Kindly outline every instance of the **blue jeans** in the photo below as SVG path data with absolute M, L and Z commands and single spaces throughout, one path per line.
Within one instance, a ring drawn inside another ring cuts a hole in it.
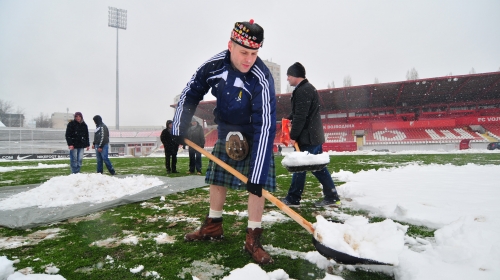
M 201 172 L 202 165 L 201 154 L 201 153 L 193 149 L 189 149 L 189 172 L 193 173 L 195 170 L 195 168 L 197 172 Z
M 318 171 L 312 172 L 312 173 L 318 180 L 322 184 L 323 188 L 324 199 L 326 200 L 333 201 L 338 200 L 338 195 L 331 175 L 326 167 Z M 296 204 L 300 203 L 302 192 L 303 194 L 306 178 L 306 172 L 298 172 L 294 173 L 293 172 L 291 185 L 286 198 L 290 202 Z M 301 151 L 307 151 L 311 154 L 322 154 L 322 145 L 301 145 L 300 147 Z
M 103 161 L 111 175 L 115 175 L 115 171 L 108 157 L 109 144 L 107 144 L 102 147 L 101 146 L 102 150 L 100 153 L 97 148 L 95 149 L 96 153 L 97 165 L 97 172 L 102 174 L 103 172 Z
M 71 173 L 75 174 L 80 172 L 80 167 L 81 169 L 84 153 L 84 148 L 75 148 L 72 150 L 70 150 L 70 161 Z

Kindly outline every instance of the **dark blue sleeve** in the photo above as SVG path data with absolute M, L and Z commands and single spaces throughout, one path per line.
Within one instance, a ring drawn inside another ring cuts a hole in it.
M 179 135 L 186 136 L 192 118 L 200 101 L 201 101 L 210 88 L 207 79 L 217 62 L 224 58 L 226 51 L 224 51 L 216 55 L 207 61 L 201 66 L 198 68 L 182 92 L 176 110 L 173 121 L 172 131 L 172 135 Z
M 265 184 L 267 179 L 269 167 L 272 159 L 273 144 L 276 132 L 276 106 L 274 80 L 270 72 L 256 67 L 252 71 L 257 77 L 259 81 L 256 87 L 256 91 L 252 95 L 252 123 L 254 131 L 251 163 L 248 178 L 250 182 L 257 184 Z

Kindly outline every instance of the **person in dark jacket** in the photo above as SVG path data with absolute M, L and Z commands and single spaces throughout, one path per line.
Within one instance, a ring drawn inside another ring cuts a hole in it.
M 292 126 L 290 132 L 290 138 L 298 143 L 300 151 L 306 151 L 312 154 L 322 154 L 322 145 L 325 141 L 324 133 L 320 113 L 320 107 L 319 96 L 316 89 L 305 77 L 306 72 L 304 66 L 297 62 L 288 68 L 287 73 L 287 79 L 290 85 L 295 87 L 291 97 L 292 111 L 288 118 L 292 121 Z M 324 197 L 322 200 L 315 203 L 315 207 L 330 206 L 340 206 L 340 201 L 332 178 L 327 168 L 325 167 L 321 170 L 312 172 L 322 185 Z M 297 172 L 292 174 L 292 181 L 287 196 L 280 200 L 285 204 L 292 207 L 300 205 L 301 196 L 303 192 L 306 178 L 306 172 Z
M 177 154 L 179 145 L 172 136 L 172 120 L 168 120 L 166 123 L 166 127 L 161 134 L 160 139 L 164 147 L 165 159 L 165 165 L 167 174 L 174 173 L 179 173 L 176 168 L 177 160 Z
M 71 174 L 79 173 L 83 162 L 84 152 L 85 148 L 89 151 L 90 143 L 89 138 L 88 127 L 84 120 L 81 112 L 76 112 L 74 115 L 74 119 L 68 123 L 65 135 L 66 140 L 68 147 L 70 151 L 70 160 Z
M 193 118 L 191 123 L 191 127 L 189 127 L 187 134 L 187 138 L 199 146 L 204 148 L 205 142 L 205 138 L 203 129 L 199 123 Z M 201 175 L 202 164 L 201 153 L 190 147 L 189 148 L 189 174 L 194 173 L 196 168 L 197 175 Z
M 96 127 L 92 149 L 95 149 L 97 162 L 97 173 L 103 173 L 103 161 L 111 175 L 115 175 L 116 173 L 111 162 L 108 157 L 109 147 L 109 131 L 106 125 L 102 121 L 102 117 L 99 115 L 95 115 L 93 119 L 96 125 Z
M 207 168 L 205 182 L 210 185 L 210 206 L 209 213 L 200 229 L 185 235 L 185 241 L 223 239 L 222 215 L 228 189 L 245 190 L 249 191 L 248 204 L 248 222 L 245 249 L 258 264 L 266 264 L 274 261 L 261 245 L 260 240 L 263 231 L 261 224 L 265 200 L 261 190 L 275 191 L 276 181 L 273 153 L 273 143 L 276 131 L 276 103 L 273 77 L 269 69 L 257 55 L 264 39 L 264 31 L 262 27 L 251 20 L 247 22 L 236 22 L 233 27 L 227 49 L 214 56 L 200 66 L 190 80 L 182 93 L 174 116 L 173 133 L 182 143 L 187 134 L 188 128 L 197 106 L 209 90 L 216 99 L 215 120 L 217 124 L 218 136 L 212 154 L 249 178 L 245 183 L 210 160 Z

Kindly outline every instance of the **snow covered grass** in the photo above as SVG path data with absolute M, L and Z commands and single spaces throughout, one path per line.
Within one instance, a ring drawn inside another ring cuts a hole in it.
M 15 262 L 16 269 L 38 273 L 48 273 L 60 269 L 57 273 L 68 279 L 135 279 L 139 277 L 147 279 L 192 279 L 193 275 L 200 279 L 221 279 L 232 271 L 244 267 L 252 261 L 243 248 L 246 224 L 245 212 L 247 197 L 245 192 L 229 191 L 224 216 L 225 239 L 220 242 L 202 242 L 184 243 L 183 238 L 185 233 L 198 227 L 208 209 L 208 192 L 206 187 L 149 200 L 145 202 L 129 204 L 79 218 L 27 230 L 14 230 L 0 227 L 0 254 Z M 276 207 L 266 202 L 265 213 L 271 213 L 264 234 L 263 244 L 273 257 L 276 264 L 260 267 L 268 273 L 283 268 L 292 279 L 325 279 L 326 273 L 341 275 L 345 279 L 393 279 L 393 276 L 371 270 L 328 264 L 321 266 L 311 262 L 306 253 L 315 250 L 311 241 L 311 235 L 295 222 L 285 219 L 274 222 Z M 424 165 L 443 164 L 465 165 L 469 163 L 499 165 L 498 154 L 429 154 L 423 155 L 410 154 L 406 155 L 331 155 L 329 170 L 337 173 L 344 170 L 356 173 L 362 170 L 388 168 L 416 163 Z M 367 217 L 371 222 L 382 222 L 385 218 L 374 216 L 365 211 L 344 208 L 334 211 L 325 211 L 312 207 L 313 202 L 321 198 L 321 191 L 315 178 L 309 172 L 301 208 L 295 210 L 310 222 L 316 222 L 316 215 L 343 221 L 354 215 Z M 52 168 L 20 168 L 7 172 L 0 172 L 0 186 L 42 183 L 55 176 L 69 174 L 69 167 L 58 167 Z M 165 175 L 163 158 L 121 158 L 112 160 L 119 174 Z M 278 190 L 274 195 L 281 198 L 285 195 L 291 180 L 291 175 L 279 163 L 282 158 L 276 157 Z M 434 235 L 434 229 L 403 223 L 408 226 L 407 234 L 418 241 Z M 0 162 L 1 167 L 38 166 L 39 162 L 23 161 L 19 162 Z M 188 158 L 180 158 L 178 164 L 179 176 L 186 176 Z M 84 161 L 83 172 L 92 173 L 95 169 L 95 160 L 89 159 Z M 62 161 L 42 161 L 47 165 L 68 163 Z M 207 161 L 204 157 L 203 167 L 207 167 Z M 343 183 L 336 179 L 337 187 Z

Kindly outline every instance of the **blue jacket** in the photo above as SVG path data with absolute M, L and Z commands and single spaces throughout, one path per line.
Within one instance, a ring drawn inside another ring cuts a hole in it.
M 211 58 L 199 67 L 183 91 L 175 113 L 172 134 L 186 136 L 188 128 L 197 106 L 207 92 L 211 89 L 211 93 L 217 100 L 214 112 L 215 120 L 218 125 L 218 138 L 224 142 L 229 131 L 240 131 L 249 139 L 253 141 L 251 156 L 250 174 L 246 174 L 250 182 L 257 184 L 265 184 L 270 163 L 272 157 L 273 143 L 276 131 L 276 105 L 274 85 L 274 80 L 267 66 L 258 58 L 248 73 L 242 73 L 232 67 L 230 61 L 230 53 L 228 49 Z

